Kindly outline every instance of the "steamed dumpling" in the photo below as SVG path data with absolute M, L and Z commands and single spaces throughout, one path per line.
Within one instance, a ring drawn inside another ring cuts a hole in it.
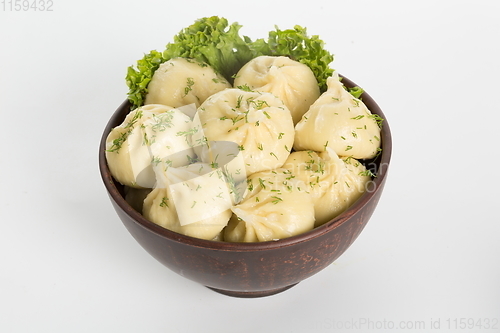
M 232 214 L 230 208 L 233 203 L 231 194 L 225 179 L 220 169 L 212 169 L 210 165 L 198 162 L 182 167 L 157 170 L 159 182 L 157 187 L 145 198 L 143 209 L 143 216 L 150 221 L 175 232 L 198 238 L 210 240 L 216 238 L 227 224 Z
M 174 58 L 161 64 L 154 74 L 148 86 L 148 92 L 145 98 L 145 104 L 162 104 L 177 107 L 193 104 L 197 107 L 204 102 L 206 98 L 215 93 L 224 89 L 231 87 L 227 80 L 215 72 L 213 68 L 206 64 L 193 59 L 181 58 Z
M 190 117 L 178 110 L 168 106 L 151 104 L 135 109 L 128 114 L 122 124 L 114 128 L 109 134 L 106 141 L 106 158 L 112 175 L 121 184 L 137 188 L 153 188 L 156 181 L 153 164 L 164 163 L 173 166 L 187 165 L 196 156 L 192 148 L 189 135 L 192 125 Z
M 292 147 L 295 133 L 292 118 L 289 111 L 280 99 L 269 93 L 251 92 L 233 88 L 222 91 L 211 96 L 200 106 L 193 122 L 194 129 L 193 142 L 197 154 L 205 163 L 214 163 L 214 158 L 218 155 L 211 146 L 211 142 L 219 142 L 226 141 L 236 143 L 238 148 L 241 152 L 246 170 L 246 175 L 265 170 L 269 170 L 281 167 L 289 155 Z M 208 150 L 213 151 L 210 155 Z
M 309 108 L 312 103 L 320 96 L 320 92 L 317 80 L 311 69 L 306 65 L 285 56 L 260 56 L 253 59 L 243 66 L 237 74 L 234 82 L 234 86 L 247 86 L 252 90 L 272 93 L 282 99 L 290 111 L 294 120 L 294 124 L 298 122 Z
M 377 121 L 376 115 L 372 115 L 370 111 L 362 101 L 354 97 L 347 91 L 339 80 L 338 74 L 334 72 L 333 76 L 327 79 L 328 88 L 304 115 L 302 119 L 296 126 L 296 135 L 294 145 L 295 150 L 305 150 L 324 151 L 326 147 L 330 147 L 340 156 L 351 156 L 357 159 L 367 159 L 375 157 L 380 147 L 380 134 L 381 130 Z
M 304 190 L 299 188 L 291 172 L 286 169 L 279 168 L 275 170 L 259 172 L 251 175 L 247 181 L 248 188 L 243 200 L 232 208 L 234 214 L 224 232 L 224 240 L 231 242 L 249 242 L 270 241 L 294 236 L 313 229 L 314 225 L 314 209 L 311 195 Z
M 371 180 L 370 173 L 366 170 L 365 166 L 355 159 L 350 157 L 340 159 L 331 148 L 327 148 L 327 150 L 319 153 L 312 151 L 298 151 L 291 154 L 283 166 L 294 174 L 302 187 L 311 194 L 314 203 L 315 219 L 315 227 L 324 224 L 344 211 L 356 201 L 365 191 L 369 181 Z
M 228 184 L 234 197 L 234 202 L 240 202 L 246 187 L 239 185 L 245 181 L 247 176 L 246 171 L 246 166 L 242 151 L 240 151 L 236 143 L 228 141 L 210 141 L 201 146 L 195 146 L 195 151 L 199 152 L 198 160 L 209 164 L 212 168 L 221 170 L 226 178 Z

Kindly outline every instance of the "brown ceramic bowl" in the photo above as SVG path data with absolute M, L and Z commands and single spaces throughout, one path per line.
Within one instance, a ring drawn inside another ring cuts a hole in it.
M 343 213 L 327 223 L 311 231 L 292 237 L 276 241 L 253 243 L 234 243 L 210 241 L 190 237 L 167 230 L 147 220 L 126 202 L 123 195 L 123 187 L 114 180 L 109 171 L 105 157 L 105 141 L 110 130 L 121 123 L 131 108 L 126 100 L 112 116 L 103 133 L 99 149 L 99 165 L 102 178 L 112 204 L 122 222 L 131 234 L 144 249 L 165 266 L 184 277 L 197 282 L 222 294 L 239 297 L 258 297 L 271 295 L 281 292 L 314 275 L 332 263 L 349 248 L 367 224 L 379 201 L 386 179 L 391 156 L 392 145 L 389 125 L 386 118 L 374 100 L 365 92 L 361 97 L 370 110 L 385 119 L 382 129 L 382 154 L 375 160 L 367 163 L 376 175 L 369 189 L 359 200 Z M 349 87 L 356 86 L 353 82 L 344 77 L 342 82 Z

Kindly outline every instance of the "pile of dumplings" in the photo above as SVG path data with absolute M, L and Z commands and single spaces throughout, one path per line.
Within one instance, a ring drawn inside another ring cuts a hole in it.
M 148 220 L 177 233 L 208 240 L 232 242 L 257 242 L 278 240 L 306 232 L 327 222 L 347 209 L 365 192 L 373 176 L 360 161 L 374 158 L 380 150 L 380 124 L 361 100 L 352 96 L 344 87 L 336 71 L 327 81 L 327 90 L 321 94 L 316 78 L 308 66 L 283 56 L 260 56 L 245 64 L 235 76 L 233 85 L 207 65 L 192 59 L 174 58 L 163 63 L 154 74 L 149 84 L 144 106 L 131 110 L 122 123 L 109 133 L 106 143 L 106 156 L 109 168 L 116 181 L 124 185 L 126 200 Z

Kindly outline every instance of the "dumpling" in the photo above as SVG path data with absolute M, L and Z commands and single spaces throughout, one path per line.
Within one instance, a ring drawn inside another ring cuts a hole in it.
M 176 168 L 170 167 L 166 169 L 158 170 L 158 185 L 145 199 L 142 213 L 145 218 L 169 230 L 193 237 L 210 240 L 216 238 L 227 224 L 232 214 L 230 208 L 233 204 L 232 197 L 225 178 L 220 169 L 212 169 L 209 164 L 196 162 L 187 166 Z
M 112 175 L 121 184 L 136 188 L 153 188 L 156 181 L 153 164 L 165 163 L 171 166 L 180 166 L 189 164 L 196 156 L 192 148 L 190 136 L 192 127 L 191 118 L 179 110 L 163 105 L 150 104 L 131 111 L 126 117 L 122 124 L 111 130 L 106 141 L 106 158 Z
M 295 133 L 292 118 L 289 111 L 280 99 L 270 93 L 256 92 L 250 92 L 234 88 L 224 90 L 209 97 L 200 107 L 193 121 L 194 134 L 192 138 L 196 153 L 205 163 L 213 163 L 213 156 L 217 156 L 217 153 L 208 154 L 207 150 L 214 150 L 210 142 L 218 142 L 227 141 L 236 143 L 242 155 L 247 175 L 257 172 L 281 167 L 289 155 L 292 147 Z
M 315 220 L 315 227 L 324 224 L 343 212 L 349 207 L 365 192 L 368 185 L 371 180 L 371 174 L 362 163 L 351 157 L 339 158 L 331 148 L 327 148 L 327 150 L 319 153 L 312 151 L 298 151 L 291 154 L 283 166 L 295 175 L 304 190 L 311 194 L 314 202 Z
M 234 87 L 246 86 L 252 90 L 272 93 L 282 99 L 290 111 L 295 124 L 299 121 L 310 106 L 320 95 L 319 85 L 315 76 L 311 69 L 306 65 L 285 56 L 260 56 L 251 60 L 240 69 L 235 78 Z
M 191 104 L 195 104 L 197 108 L 206 98 L 215 93 L 224 89 L 231 87 L 230 83 L 220 75 L 215 72 L 214 69 L 205 63 L 199 62 L 193 59 L 183 58 L 173 58 L 161 64 L 154 74 L 148 86 L 148 92 L 145 98 L 145 104 L 162 104 L 174 107 L 178 107 Z
M 252 174 L 247 180 L 247 192 L 241 202 L 232 208 L 233 214 L 228 225 L 224 230 L 224 240 L 231 242 L 251 242 L 270 241 L 294 236 L 313 229 L 314 225 L 314 208 L 311 195 L 304 190 L 299 188 L 292 173 L 286 169 L 279 168 L 274 170 L 260 172 Z
M 296 135 L 294 145 L 296 151 L 305 150 L 324 151 L 326 147 L 330 147 L 340 156 L 351 156 L 357 159 L 369 159 L 377 155 L 380 145 L 381 130 L 378 122 L 380 118 L 376 115 L 372 115 L 370 111 L 360 99 L 355 98 L 347 91 L 339 80 L 338 74 L 335 72 L 327 81 L 328 88 L 304 115 L 302 119 L 296 126 Z
M 245 191 L 245 186 L 241 186 L 241 183 L 245 181 L 247 176 L 245 163 L 242 152 L 238 149 L 238 144 L 230 141 L 211 141 L 199 146 L 195 146 L 194 149 L 201 155 L 197 155 L 197 159 L 208 164 L 215 169 L 219 168 L 223 173 L 226 178 L 227 182 L 230 187 L 231 192 L 234 196 L 234 201 L 239 203 Z

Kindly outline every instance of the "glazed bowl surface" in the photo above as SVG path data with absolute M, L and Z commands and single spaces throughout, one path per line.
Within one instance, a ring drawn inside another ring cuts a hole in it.
M 168 268 L 186 278 L 194 281 L 222 294 L 238 297 L 259 297 L 271 295 L 281 292 L 312 276 L 331 264 L 347 250 L 360 234 L 370 219 L 380 199 L 386 180 L 392 152 L 392 137 L 387 119 L 380 108 L 367 92 L 360 97 L 370 110 L 384 119 L 381 136 L 382 153 L 375 159 L 366 162 L 367 167 L 376 175 L 370 183 L 366 191 L 354 204 L 341 214 L 323 225 L 303 234 L 275 241 L 251 243 L 237 243 L 210 241 L 187 236 L 168 230 L 149 221 L 127 203 L 124 198 L 123 186 L 114 180 L 107 165 L 105 154 L 106 139 L 111 129 L 121 124 L 130 109 L 128 101 L 123 102 L 113 114 L 103 132 L 99 149 L 99 166 L 102 179 L 112 205 L 123 224 L 139 244 L 151 255 Z M 348 87 L 355 87 L 355 83 L 343 76 L 343 83 Z

